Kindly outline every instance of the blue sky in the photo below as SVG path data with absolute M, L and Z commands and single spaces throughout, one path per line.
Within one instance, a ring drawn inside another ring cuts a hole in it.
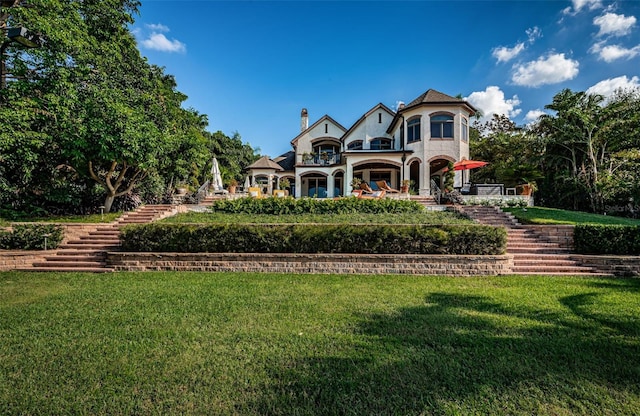
M 529 123 L 550 103 L 554 95 L 565 88 L 608 95 L 617 88 L 640 88 L 640 0 L 609 2 L 594 0 L 553 1 L 277 1 L 143 0 L 133 28 L 141 52 L 151 63 L 165 67 L 165 72 L 175 76 L 180 91 L 189 97 L 185 105 L 209 116 L 209 131 L 222 131 L 228 135 L 239 132 L 243 140 L 272 158 L 292 149 L 289 142 L 300 132 L 300 110 L 307 107 L 311 124 L 326 114 L 348 128 L 366 112 L 380 102 L 395 110 L 399 101 L 409 102 L 427 90 L 434 89 L 449 95 L 465 97 L 488 117 L 495 113 L 506 114 L 519 125 Z

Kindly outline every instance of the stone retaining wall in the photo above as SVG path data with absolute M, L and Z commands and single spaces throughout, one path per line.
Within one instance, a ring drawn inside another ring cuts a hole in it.
M 44 261 L 44 255 L 51 255 L 51 251 L 16 251 L 0 250 L 0 271 L 7 271 L 31 267 L 34 262 Z
M 603 255 L 580 255 L 576 254 L 571 256 L 571 258 L 576 260 L 583 264 L 583 265 L 593 267 L 600 272 L 622 277 L 640 276 L 640 256 L 625 256 Z
M 423 275 L 478 276 L 510 274 L 513 262 L 513 255 L 481 256 L 440 255 L 356 254 L 338 254 L 238 253 L 156 253 L 108 252 L 107 263 L 117 271 L 226 271 L 330 274 L 400 274 Z

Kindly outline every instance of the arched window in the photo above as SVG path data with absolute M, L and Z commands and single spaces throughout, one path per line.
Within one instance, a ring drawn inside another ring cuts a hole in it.
M 388 150 L 392 149 L 392 140 L 387 138 L 376 138 L 370 141 L 370 149 L 373 150 Z
M 363 146 L 363 140 L 354 140 L 347 145 L 347 149 L 350 150 L 362 150 Z
M 442 115 L 437 115 L 431 116 L 431 138 L 453 138 L 453 116 L 441 114 Z
M 408 120 L 407 125 L 407 142 L 409 143 L 416 142 L 421 140 L 421 117 L 416 117 Z

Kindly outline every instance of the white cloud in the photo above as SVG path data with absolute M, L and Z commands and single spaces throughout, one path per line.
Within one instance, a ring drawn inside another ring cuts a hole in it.
M 507 62 L 513 59 L 519 55 L 525 48 L 525 42 L 520 42 L 512 48 L 507 47 L 503 46 L 494 48 L 492 51 L 492 56 L 497 59 L 498 63 L 501 62 Z M 534 27 L 526 30 L 529 45 L 530 44 L 534 43 L 536 39 L 540 38 L 542 35 L 541 31 L 538 27 Z
M 630 33 L 632 28 L 636 23 L 636 18 L 633 16 L 626 17 L 628 16 L 612 13 L 608 13 L 594 18 L 593 23 L 600 27 L 597 36 L 605 36 L 609 35 L 614 36 L 623 36 Z
M 526 30 L 526 33 L 528 38 L 528 42 L 531 44 L 535 42 L 538 38 L 542 37 L 542 33 L 541 29 L 537 27 L 533 27 Z
M 166 25 L 160 24 L 146 24 L 145 26 L 153 32 L 161 32 L 165 33 L 170 31 L 170 30 Z
M 521 103 L 516 94 L 510 99 L 506 99 L 503 91 L 497 86 L 489 86 L 483 91 L 472 92 L 466 99 L 470 103 L 482 113 L 481 122 L 490 121 L 494 114 L 506 115 L 510 118 L 513 118 L 520 114 L 521 109 L 515 108 Z
M 505 47 L 497 47 L 493 49 L 492 54 L 497 60 L 499 62 L 506 62 L 514 58 L 524 50 L 525 44 L 523 43 L 518 43 L 515 47 L 511 48 Z
M 617 45 L 609 45 L 603 46 L 605 42 L 600 42 L 595 44 L 590 48 L 589 52 L 599 55 L 599 59 L 604 61 L 608 63 L 621 59 L 631 59 L 639 55 L 640 55 L 640 44 L 632 48 L 627 48 Z
M 563 10 L 563 14 L 577 14 L 585 8 L 589 10 L 593 10 L 604 7 L 601 0 L 572 0 L 572 4 L 573 8 L 572 7 L 568 7 Z
M 599 82 L 586 90 L 587 94 L 598 94 L 605 97 L 609 97 L 619 90 L 625 90 L 640 89 L 640 79 L 638 76 L 634 76 L 630 79 L 625 76 L 607 79 Z
M 164 34 L 160 33 L 152 33 L 146 40 L 142 40 L 141 44 L 146 48 L 166 52 L 178 52 L 182 53 L 186 51 L 186 47 L 185 44 L 177 40 L 171 40 L 167 38 Z
M 524 64 L 514 65 L 514 72 L 512 76 L 512 81 L 517 85 L 536 87 L 543 85 L 554 84 L 575 78 L 579 71 L 579 63 L 574 60 L 566 58 L 562 52 L 557 54 L 551 54 L 545 57 L 540 57 L 538 60 L 529 62 Z
M 525 122 L 528 124 L 532 123 L 538 120 L 539 117 L 543 115 L 548 114 L 547 113 L 539 109 L 535 109 L 537 110 L 529 110 L 525 116 Z

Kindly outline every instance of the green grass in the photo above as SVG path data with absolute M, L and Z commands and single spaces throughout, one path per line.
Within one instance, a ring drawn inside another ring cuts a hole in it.
M 640 220 L 606 215 L 602 215 L 576 211 L 572 211 L 540 207 L 527 207 L 526 209 L 520 208 L 501 208 L 507 212 L 511 212 L 521 223 L 546 225 L 557 224 L 570 224 L 574 225 L 578 224 L 629 225 L 640 225 Z
M 640 279 L 518 277 L 478 278 L 195 273 L 36 274 L 11 272 L 0 274 L 0 414 L 215 414 L 226 415 L 277 414 L 320 414 L 601 415 L 635 415 L 640 407 Z
M 467 224 L 471 221 L 453 212 L 425 211 L 421 213 L 405 213 L 371 214 L 358 213 L 334 215 L 326 214 L 297 214 L 278 215 L 256 214 L 235 214 L 219 212 L 189 212 L 176 215 L 162 220 L 163 222 L 180 223 L 222 223 L 226 224 L 233 223 L 320 223 L 343 224 Z

